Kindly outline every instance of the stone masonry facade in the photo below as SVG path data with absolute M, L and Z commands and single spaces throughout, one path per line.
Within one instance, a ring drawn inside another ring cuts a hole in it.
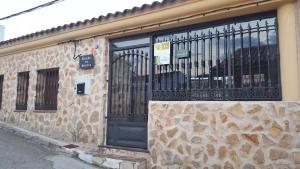
M 150 102 L 149 109 L 149 149 L 152 159 L 151 164 L 153 169 L 175 169 L 179 168 L 204 169 L 231 169 L 235 168 L 248 169 L 300 169 L 300 102 L 200 102 Z
M 4 56 L 0 56 L 0 74 L 4 74 L 4 82 L 2 108 L 0 111 L 0 120 L 4 122 L 8 122 L 20 127 L 55 138 L 72 142 L 103 144 L 104 140 L 104 120 L 106 109 L 107 87 L 108 57 L 108 41 L 100 37 L 79 41 L 77 45 L 76 55 L 80 54 L 85 55 L 95 53 L 95 65 L 94 69 L 84 70 L 79 69 L 79 61 L 73 59 L 74 53 L 74 42 L 66 43 L 13 55 Z M 37 70 L 48 68 L 59 68 L 58 108 L 57 111 L 35 111 L 34 109 L 36 91 L 37 75 Z M 17 73 L 25 71 L 30 71 L 28 95 L 28 107 L 26 111 L 22 112 L 16 112 L 15 109 L 17 90 Z M 91 94 L 82 96 L 77 95 L 74 90 L 74 79 L 76 75 L 86 75 L 91 77 Z M 99 49 L 94 49 L 97 44 Z

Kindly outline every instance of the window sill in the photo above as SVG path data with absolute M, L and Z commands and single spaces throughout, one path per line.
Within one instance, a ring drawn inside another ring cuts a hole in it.
M 33 110 L 33 112 L 38 113 L 55 113 L 58 111 L 56 110 Z
M 24 112 L 24 113 L 28 110 L 14 110 L 14 112 Z

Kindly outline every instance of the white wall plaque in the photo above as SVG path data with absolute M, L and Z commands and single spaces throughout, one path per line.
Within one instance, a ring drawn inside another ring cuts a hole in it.
M 170 56 L 171 46 L 170 42 L 161 42 L 159 43 L 155 43 L 154 46 L 154 54 L 156 62 L 157 65 L 161 65 L 170 64 Z

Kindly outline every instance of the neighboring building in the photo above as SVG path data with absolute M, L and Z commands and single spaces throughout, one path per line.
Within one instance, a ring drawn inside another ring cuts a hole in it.
M 5 27 L 1 25 L 0 26 L 0 42 L 3 41 L 4 41 L 4 35 Z
M 150 161 L 147 168 L 300 168 L 300 104 L 299 57 L 297 39 L 298 32 L 297 1 L 290 0 L 165 0 L 161 3 L 155 3 L 132 9 L 42 31 L 6 41 L 0 43 L 0 120 L 52 137 L 68 141 L 88 143 L 113 148 L 145 152 L 127 153 L 146 157 Z M 164 46 L 165 53 L 154 57 L 154 44 L 162 42 L 170 43 L 170 48 Z M 168 64 L 158 65 L 158 60 Z

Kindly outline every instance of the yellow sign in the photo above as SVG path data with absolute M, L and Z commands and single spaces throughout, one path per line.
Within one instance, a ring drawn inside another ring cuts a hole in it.
M 171 46 L 170 42 L 162 42 L 154 44 L 154 55 L 156 58 L 156 63 L 157 65 L 161 65 L 170 64 L 170 56 Z

